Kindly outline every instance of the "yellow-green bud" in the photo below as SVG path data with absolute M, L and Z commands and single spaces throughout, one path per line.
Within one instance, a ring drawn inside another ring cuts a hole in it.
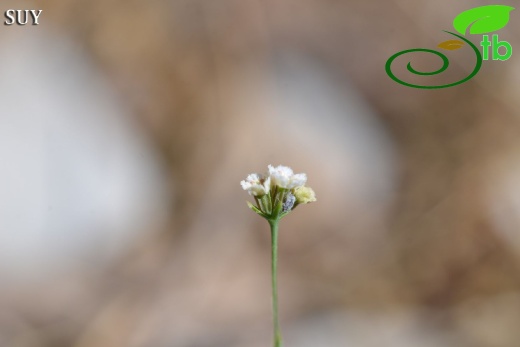
M 315 193 L 312 188 L 304 186 L 301 186 L 294 189 L 294 193 L 293 193 L 296 198 L 296 203 L 299 204 L 305 204 L 316 201 L 316 198 Z

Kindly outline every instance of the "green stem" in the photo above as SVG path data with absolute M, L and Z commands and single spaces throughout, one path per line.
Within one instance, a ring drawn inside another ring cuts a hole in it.
M 271 228 L 271 256 L 272 266 L 271 270 L 272 274 L 272 299 L 273 313 L 274 335 L 274 347 L 282 347 L 281 338 L 281 333 L 279 324 L 278 311 L 278 304 L 277 281 L 277 273 L 278 233 L 278 228 L 279 220 L 268 220 Z

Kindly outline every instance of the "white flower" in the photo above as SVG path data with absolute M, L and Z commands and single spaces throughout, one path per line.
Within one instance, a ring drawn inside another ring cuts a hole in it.
M 268 165 L 269 174 L 271 179 L 271 183 L 282 188 L 291 189 L 302 186 L 306 183 L 307 179 L 306 174 L 302 173 L 298 174 L 294 174 L 292 169 L 288 167 L 280 165 L 276 168 L 271 165 Z
M 262 175 L 254 173 L 247 176 L 246 180 L 242 180 L 240 183 L 243 189 L 249 192 L 250 195 L 260 197 L 267 194 L 269 192 L 271 179 L 268 177 L 266 178 Z

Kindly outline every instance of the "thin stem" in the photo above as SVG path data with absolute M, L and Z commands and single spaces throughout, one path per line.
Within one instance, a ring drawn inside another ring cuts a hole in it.
M 272 274 L 272 299 L 273 313 L 274 335 L 274 347 L 282 347 L 281 338 L 281 333 L 279 324 L 278 311 L 278 304 L 277 281 L 277 273 L 278 233 L 278 228 L 279 220 L 268 220 L 271 228 L 271 256 L 272 266 L 271 270 Z

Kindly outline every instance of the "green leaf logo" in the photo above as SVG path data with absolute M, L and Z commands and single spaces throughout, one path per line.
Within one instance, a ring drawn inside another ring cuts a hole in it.
M 475 8 L 462 12 L 454 19 L 453 23 L 454 29 L 463 35 L 465 35 L 468 28 L 470 29 L 469 34 L 483 34 L 499 30 L 506 26 L 509 21 L 509 14 L 515 8 L 510 6 L 500 5 L 488 5 Z

